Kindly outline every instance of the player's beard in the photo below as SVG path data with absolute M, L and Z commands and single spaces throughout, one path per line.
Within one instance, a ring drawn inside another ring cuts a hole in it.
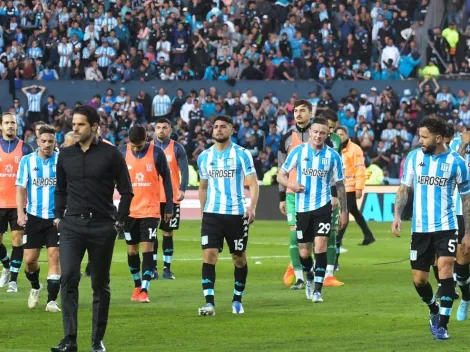
M 435 152 L 436 148 L 436 146 L 438 145 L 434 144 L 432 145 L 431 145 L 427 147 L 422 147 L 423 153 L 426 154 L 433 154 Z
M 222 144 L 229 140 L 230 137 L 222 137 L 220 138 L 214 137 L 214 140 L 217 142 Z

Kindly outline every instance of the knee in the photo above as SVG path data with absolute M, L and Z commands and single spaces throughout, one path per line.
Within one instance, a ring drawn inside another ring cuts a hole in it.
M 165 232 L 167 231 L 163 232 L 163 236 L 166 237 L 173 237 L 173 232 Z
M 428 284 L 428 273 L 426 273 L 421 271 L 417 271 L 413 273 L 413 282 L 416 287 L 422 287 Z
M 302 259 L 308 259 L 312 255 L 311 251 L 307 248 L 300 248 L 299 250 L 299 254 Z
M 290 231 L 296 231 L 296 226 L 290 226 Z
M 70 270 L 68 271 L 62 271 L 61 276 L 61 283 L 70 287 L 78 287 L 78 284 L 80 280 L 80 272 Z
M 96 291 L 109 290 L 109 284 L 110 280 L 109 275 L 106 277 L 100 275 L 98 276 L 92 276 L 91 285 L 93 291 L 96 292 Z
M 242 255 L 242 256 L 234 254 L 235 255 L 232 255 L 233 262 L 236 267 L 241 268 L 245 266 L 246 264 L 246 257 Z
M 218 256 L 217 252 L 209 250 L 205 250 L 204 253 L 203 258 L 204 256 L 204 261 L 205 263 L 215 265 L 217 262 Z
M 128 255 L 131 256 L 135 256 L 139 254 L 138 248 L 133 247 L 129 246 L 128 247 Z

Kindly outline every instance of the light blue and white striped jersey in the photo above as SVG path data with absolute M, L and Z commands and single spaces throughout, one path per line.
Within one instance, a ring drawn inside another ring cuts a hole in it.
M 456 152 L 449 148 L 447 152 L 437 156 L 423 153 L 421 147 L 409 153 L 405 162 L 403 175 L 401 183 L 409 187 L 414 186 L 413 218 L 412 223 L 412 232 L 425 233 L 441 231 L 455 230 L 458 228 L 454 204 L 453 194 L 457 185 L 461 194 L 470 194 L 469 175 L 468 170 L 464 159 Z
M 204 151 L 198 158 L 198 168 L 201 179 L 208 180 L 207 199 L 206 203 L 204 207 L 204 212 L 229 215 L 243 215 L 245 211 L 244 206 L 245 201 L 244 192 L 244 185 L 245 177 L 256 172 L 254 166 L 252 157 L 249 151 L 232 142 L 229 147 L 220 153 L 214 146 Z
M 56 169 L 58 153 L 54 152 L 50 158 L 44 159 L 40 158 L 37 150 L 35 152 L 22 157 L 19 167 L 17 176 L 16 185 L 27 189 L 27 203 L 26 212 L 34 216 L 44 219 L 51 219 L 55 218 L 54 213 L 54 195 L 56 183 Z
M 295 193 L 295 200 L 296 212 L 309 212 L 320 208 L 331 202 L 331 194 L 330 187 L 338 182 L 343 180 L 343 168 L 340 155 L 333 149 L 326 145 L 320 151 L 315 151 L 309 142 L 296 146 L 290 153 L 282 167 L 287 172 L 297 169 L 297 177 L 296 182 L 304 186 L 306 190 L 302 193 Z
M 456 211 L 456 215 L 461 216 L 463 215 L 462 201 L 457 186 L 454 192 L 454 204 Z M 462 144 L 462 141 L 461 136 L 458 132 L 450 143 L 450 148 L 457 152 L 460 148 Z M 467 148 L 464 160 L 466 161 L 467 169 L 469 169 L 470 171 L 470 149 L 467 145 Z

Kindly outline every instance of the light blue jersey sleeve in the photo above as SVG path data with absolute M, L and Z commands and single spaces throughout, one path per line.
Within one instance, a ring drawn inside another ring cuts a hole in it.
M 469 194 L 470 192 L 469 176 L 469 172 L 465 161 L 463 158 L 460 157 L 456 160 L 458 160 L 458 164 L 456 178 L 456 182 L 458 186 L 460 194 L 463 195 Z
M 249 152 L 248 150 L 244 149 L 241 156 L 242 160 L 242 168 L 245 176 L 247 176 L 255 173 L 256 171 L 254 165 L 252 156 Z
M 27 156 L 23 156 L 20 162 L 17 175 L 16 186 L 21 186 L 19 187 L 27 188 L 29 177 L 28 163 L 30 156 L 31 155 L 25 155 Z
M 414 167 L 413 163 L 415 162 L 416 158 L 415 159 L 416 153 L 414 152 L 410 152 L 412 153 L 409 153 L 405 161 L 404 168 L 403 176 L 402 177 L 401 184 L 402 184 L 408 187 L 411 187 L 413 183 L 414 175 Z
M 337 152 L 333 150 L 333 161 L 332 159 L 333 166 L 333 170 L 331 184 L 336 184 L 336 182 L 339 182 L 344 180 L 343 169 L 342 162 L 341 158 Z
M 205 168 L 206 164 L 207 157 L 207 153 L 202 153 L 198 158 L 197 162 L 199 174 L 201 179 L 207 180 L 208 178 L 207 169 Z
M 281 168 L 287 172 L 293 171 L 292 170 L 297 167 L 298 161 L 299 156 L 302 145 L 295 147 L 289 154 L 285 162 Z

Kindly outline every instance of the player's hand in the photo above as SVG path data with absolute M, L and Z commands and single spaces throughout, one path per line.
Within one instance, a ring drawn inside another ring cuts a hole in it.
M 339 219 L 338 230 L 342 230 L 346 226 L 348 222 L 348 218 L 349 214 L 347 211 L 344 211 L 340 213 Z
M 289 188 L 295 193 L 303 193 L 305 190 L 305 186 L 302 185 L 297 183 L 290 183 L 288 188 Z
M 164 216 L 164 221 L 165 223 L 169 222 L 172 218 L 173 217 L 173 213 L 165 213 Z
M 28 218 L 27 220 L 27 216 L 26 214 L 22 212 L 23 213 L 18 213 L 18 218 L 17 222 L 19 226 L 24 227 L 26 225 Z
M 392 224 L 392 232 L 394 236 L 399 237 L 400 237 L 401 227 L 401 220 L 396 218 L 395 218 Z
M 465 234 L 462 240 L 461 245 L 461 250 L 463 255 L 465 256 L 469 253 L 470 249 L 470 233 L 465 233 Z
M 114 226 L 115 229 L 118 234 L 123 233 L 124 231 L 124 222 L 120 221 L 115 221 Z
M 362 190 L 356 190 L 356 199 L 358 200 L 362 198 Z
M 256 214 L 255 213 L 255 209 L 254 209 L 250 207 L 250 208 L 247 209 L 245 213 L 245 217 L 248 219 L 248 223 L 250 224 L 254 222 Z
M 337 197 L 333 197 L 331 198 L 332 210 L 334 211 L 338 208 L 339 202 Z
M 287 216 L 286 207 L 286 203 L 285 201 L 281 201 L 279 204 L 279 208 L 281 213 L 285 216 Z
M 182 201 L 183 200 L 185 196 L 185 192 L 180 190 L 179 190 L 177 195 L 177 199 L 178 201 Z
M 462 141 L 465 145 L 466 144 L 470 144 L 470 131 L 465 131 L 464 133 L 463 131 L 461 135 Z

